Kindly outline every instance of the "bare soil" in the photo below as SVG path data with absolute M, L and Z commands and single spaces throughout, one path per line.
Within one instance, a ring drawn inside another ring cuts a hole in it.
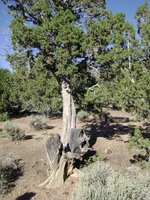
M 25 118 L 20 118 L 11 120 L 12 123 L 17 125 L 26 131 L 27 140 L 17 142 L 4 138 L 0 139 L 0 159 L 21 159 L 21 161 L 24 165 L 23 170 L 23 175 L 15 182 L 15 186 L 9 194 L 4 196 L 5 197 L 0 196 L 0 200 L 64 200 L 69 199 L 70 194 L 74 189 L 78 181 L 78 177 L 71 176 L 67 179 L 65 183 L 61 188 L 51 189 L 40 188 L 39 185 L 41 183 L 46 179 L 48 175 L 47 166 L 47 160 L 45 150 L 45 143 L 49 136 L 56 133 L 61 133 L 61 119 L 50 119 L 49 122 L 51 129 L 42 131 L 35 131 L 30 127 L 28 117 L 23 117 Z M 124 174 L 129 166 L 131 165 L 130 160 L 132 156 L 127 149 L 127 143 L 130 131 L 132 130 L 131 125 L 143 126 L 143 122 L 138 122 L 114 123 L 104 124 L 101 122 L 92 125 L 93 134 L 96 134 L 97 138 L 96 142 L 93 147 L 96 151 L 101 151 L 105 160 L 117 171 Z M 121 111 L 117 111 L 109 110 L 110 115 L 113 117 L 131 117 L 128 113 Z M 78 122 L 77 125 L 79 128 L 85 126 L 85 123 Z M 0 122 L 0 129 L 3 129 L 4 122 Z M 89 122 L 87 126 L 92 126 Z M 111 135 L 111 137 L 108 136 Z

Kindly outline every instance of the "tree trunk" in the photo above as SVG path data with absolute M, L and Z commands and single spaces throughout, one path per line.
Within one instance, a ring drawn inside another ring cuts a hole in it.
M 76 129 L 76 111 L 74 103 L 73 97 L 71 94 L 69 86 L 66 82 L 63 82 L 62 85 L 63 108 L 63 116 L 62 131 L 61 136 L 57 134 L 54 135 L 49 138 L 46 143 L 46 150 L 49 166 L 50 172 L 49 177 L 39 186 L 44 186 L 47 188 L 51 188 L 60 187 L 68 176 L 73 173 L 75 166 L 76 161 L 80 162 L 81 161 L 84 154 L 86 154 L 89 149 L 89 143 L 87 138 L 84 132 L 80 129 Z
M 67 145 L 69 140 L 69 133 L 70 129 L 75 128 L 76 128 L 76 110 L 74 102 L 73 97 L 71 94 L 71 92 L 69 86 L 66 82 L 62 82 L 62 89 L 63 105 L 63 114 L 62 125 L 62 129 L 61 140 L 64 147 L 64 149 Z
M 72 129 L 68 132 L 70 133 L 70 137 L 68 143 L 70 151 L 65 152 L 59 135 L 57 134 L 54 135 L 49 138 L 46 143 L 46 152 L 48 160 L 49 168 L 49 177 L 39 186 L 43 186 L 47 188 L 53 188 L 60 187 L 64 182 L 68 176 L 72 174 L 75 166 L 75 162 L 77 161 L 81 161 L 84 154 L 88 152 L 89 143 L 83 131 L 79 129 Z

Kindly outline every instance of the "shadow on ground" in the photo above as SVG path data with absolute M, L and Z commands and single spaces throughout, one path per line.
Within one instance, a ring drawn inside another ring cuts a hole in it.
M 33 139 L 33 135 L 26 135 L 25 138 L 25 140 L 28 140 Z
M 33 197 L 37 194 L 33 192 L 28 192 L 16 198 L 16 200 L 31 200 L 32 198 Z
M 100 122 L 94 121 L 86 124 L 83 128 L 90 136 L 90 145 L 92 146 L 95 144 L 98 137 L 103 137 L 109 139 L 113 139 L 115 135 L 116 136 L 128 134 L 134 135 L 135 125 L 129 125 L 125 124 L 123 125 L 122 123 L 128 122 L 128 117 L 112 117 L 106 116 L 106 118 Z M 145 127 L 139 127 L 144 137 L 150 138 L 150 123 L 146 123 L 142 125 Z
M 130 125 L 124 125 L 117 123 L 113 124 L 115 123 L 111 123 L 103 121 L 101 122 L 95 122 L 87 124 L 86 125 L 84 128 L 86 130 L 91 134 L 91 136 L 90 143 L 92 147 L 95 144 L 98 137 L 104 137 L 108 139 L 113 139 L 114 134 L 115 135 L 119 135 L 132 134 L 134 133 L 134 126 Z

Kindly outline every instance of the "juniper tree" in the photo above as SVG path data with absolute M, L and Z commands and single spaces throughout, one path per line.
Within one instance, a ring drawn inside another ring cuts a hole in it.
M 115 102 L 122 108 L 123 108 L 128 111 L 138 115 L 138 118 L 144 117 L 144 118 L 149 116 L 150 103 L 149 98 L 150 77 L 149 70 L 149 14 L 148 5 L 146 1 L 145 0 L 144 4 L 139 7 L 136 12 L 135 17 L 137 19 L 138 31 L 140 38 L 139 40 L 135 39 L 134 38 L 135 33 L 133 31 L 128 32 L 127 36 L 128 40 L 128 51 L 129 55 L 128 60 L 130 61 L 129 63 L 130 68 L 127 71 L 127 67 L 124 71 L 123 69 L 123 74 L 124 74 L 118 83 L 115 87 L 114 98 L 114 100 L 118 100 Z M 131 34 L 132 32 L 132 36 L 131 38 Z M 127 66 L 127 61 L 126 64 Z
M 3 112 L 7 112 L 9 111 L 11 106 L 10 106 L 11 104 L 9 100 L 11 92 L 10 88 L 11 84 L 11 75 L 10 71 L 9 71 L 6 69 L 0 69 L 0 113 L 2 114 Z
M 87 104 L 93 102 L 96 104 L 96 109 L 99 107 L 106 106 L 111 104 L 123 107 L 124 99 L 119 95 L 117 95 L 116 91 L 122 92 L 122 87 L 118 88 L 120 82 L 123 78 L 127 78 L 127 72 L 131 72 L 133 65 L 134 60 L 133 59 L 135 51 L 134 50 L 136 46 L 137 41 L 135 39 L 135 31 L 133 27 L 130 23 L 125 20 L 125 15 L 121 13 L 114 15 L 110 12 L 103 10 L 103 17 L 101 17 L 99 21 L 92 21 L 88 22 L 87 27 L 88 32 L 87 41 L 89 52 L 93 52 L 93 54 L 91 62 L 94 74 L 97 75 L 97 84 L 94 86 L 89 88 L 86 96 L 86 100 Z
M 105 8 L 105 1 L 101 0 L 97 1 L 91 1 L 87 0 L 83 1 L 74 1 L 66 0 L 68 1 L 52 0 L 35 0 L 37 1 L 29 0 L 2 0 L 6 3 L 13 18 L 11 22 L 12 38 L 12 44 L 13 48 L 16 52 L 17 56 L 27 55 L 25 66 L 27 66 L 27 62 L 32 69 L 37 66 L 33 64 L 40 60 L 41 66 L 44 70 L 50 71 L 58 82 L 61 89 L 63 101 L 63 124 L 62 128 L 61 139 L 63 146 L 63 150 L 67 146 L 70 134 L 70 130 L 76 127 L 76 111 L 75 104 L 80 103 L 81 99 L 85 92 L 87 87 L 92 84 L 93 80 L 88 69 L 88 64 L 90 63 L 89 52 L 88 53 L 85 40 L 86 36 L 86 24 L 90 19 L 92 20 L 102 16 L 102 8 Z M 69 171 L 68 167 L 66 167 L 67 157 L 62 153 L 61 142 L 55 141 L 60 139 L 57 135 L 52 138 L 47 145 L 47 154 L 53 159 L 58 157 L 58 163 L 54 163 L 50 161 L 50 165 L 53 163 L 52 168 L 52 173 L 46 182 L 47 187 L 51 187 L 58 186 L 62 181 L 64 174 L 68 175 Z M 56 155 L 53 155 L 53 151 L 50 144 L 50 142 L 58 144 L 56 152 Z M 76 141 L 80 146 L 80 142 L 78 137 L 80 132 L 78 130 L 74 132 L 77 137 Z M 17 61 L 13 54 L 10 59 Z M 67 164 L 73 163 L 70 157 L 70 162 Z M 61 154 L 57 156 L 57 152 Z M 27 68 L 27 73 L 30 72 Z M 65 169 L 67 172 L 63 173 Z M 55 142 L 53 142 L 54 138 Z
M 141 39 L 141 43 L 142 56 L 141 54 L 142 58 L 143 65 L 145 69 L 150 70 L 149 66 L 150 58 L 150 11 L 148 6 L 148 2 L 147 1 L 143 1 L 145 2 L 140 6 L 138 8 L 136 12 L 135 17 L 137 21 L 138 31 L 139 36 L 140 35 Z
M 41 61 L 38 59 L 35 61 L 30 60 L 30 63 L 26 53 L 20 55 L 16 54 L 12 56 L 8 56 L 7 60 L 8 59 L 10 63 L 13 68 L 12 77 L 11 92 L 12 90 L 10 97 L 11 101 L 16 107 L 20 108 L 20 112 L 23 111 L 29 112 L 44 113 L 50 115 L 55 115 L 59 113 L 60 112 L 61 114 L 62 106 L 61 95 L 60 95 L 58 82 L 56 80 L 52 73 L 46 70 L 43 70 Z
M 19 55 L 26 52 L 28 55 L 28 59 L 34 62 L 40 59 L 43 70 L 47 70 L 51 71 L 60 85 L 62 91 L 63 103 L 63 116 L 62 139 L 64 146 L 66 146 L 68 138 L 68 133 L 71 128 L 75 128 L 76 124 L 75 103 L 74 101 L 79 102 L 81 97 L 84 93 L 89 82 L 90 76 L 87 69 L 88 61 L 88 54 L 85 40 L 86 30 L 85 23 L 89 20 L 95 19 L 102 14 L 101 8 L 105 8 L 105 1 L 100 0 L 98 1 L 61 1 L 39 0 L 35 1 L 13 0 L 14 1 L 5 0 L 2 2 L 6 3 L 10 11 L 13 16 L 13 20 L 11 21 L 12 39 L 12 43 L 14 50 L 16 50 Z
M 114 89 L 121 79 L 126 77 L 126 70 L 129 74 L 133 67 L 132 63 L 133 61 L 134 48 L 135 44 L 133 27 L 125 21 L 125 16 L 122 14 L 118 14 L 114 16 L 111 12 L 106 11 L 104 0 L 91 0 L 93 1 L 86 0 L 82 1 L 60 0 L 2 0 L 6 3 L 13 18 L 11 22 L 12 38 L 12 44 L 17 56 L 21 56 L 26 55 L 23 65 L 26 66 L 26 73 L 31 73 L 30 69 L 39 67 L 42 69 L 52 73 L 59 84 L 62 93 L 63 103 L 63 122 L 61 138 L 64 150 L 68 143 L 70 135 L 70 130 L 76 127 L 76 105 L 81 103 L 81 99 L 85 97 L 86 90 L 88 91 L 87 100 L 96 102 L 98 107 L 99 105 L 98 97 L 94 96 L 96 87 L 97 93 L 104 92 L 107 94 L 107 99 L 103 98 L 106 102 L 113 93 L 109 92 Z M 53 179 L 49 178 L 48 181 L 50 180 L 50 185 L 55 185 L 59 177 L 63 170 L 61 169 L 64 165 L 64 160 L 60 159 L 59 168 L 57 165 L 53 175 Z M 13 62 L 14 59 L 17 65 L 16 55 L 12 55 L 9 59 Z M 51 139 L 59 140 L 59 136 L 57 135 Z M 58 142 L 60 150 L 62 148 L 60 142 Z M 110 88 L 107 92 L 107 87 Z M 105 97 L 106 95 L 101 95 Z
M 141 45 L 135 36 L 135 30 L 132 24 L 131 24 L 125 20 L 125 15 L 121 13 L 114 15 L 110 12 L 103 10 L 103 17 L 100 18 L 99 21 L 95 20 L 88 21 L 87 26 L 87 48 L 91 54 L 92 52 L 91 59 L 92 57 L 91 64 L 93 73 L 96 77 L 97 81 L 95 85 L 89 88 L 85 96 L 85 103 L 87 107 L 93 105 L 92 110 L 95 110 L 99 112 L 100 108 L 111 105 L 124 109 L 130 112 L 138 114 L 141 117 L 148 117 L 149 111 L 149 82 L 150 84 L 149 75 L 149 58 L 148 54 L 149 50 L 148 29 L 149 31 L 148 8 L 145 2 L 144 7 L 138 9 L 137 13 L 141 32 L 142 36 Z

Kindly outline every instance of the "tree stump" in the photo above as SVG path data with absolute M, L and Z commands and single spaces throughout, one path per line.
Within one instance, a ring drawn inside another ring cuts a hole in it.
M 46 145 L 46 153 L 47 155 L 50 172 L 49 177 L 39 186 L 43 186 L 47 188 L 54 188 L 59 187 L 64 184 L 64 182 L 68 176 L 72 174 L 75 167 L 76 160 L 77 161 L 81 161 L 83 156 L 87 151 L 89 148 L 89 144 L 88 139 L 85 134 L 83 130 L 79 129 L 71 129 L 70 132 L 70 137 L 68 142 L 67 147 L 64 148 L 59 135 L 57 134 L 52 136 L 47 140 Z

